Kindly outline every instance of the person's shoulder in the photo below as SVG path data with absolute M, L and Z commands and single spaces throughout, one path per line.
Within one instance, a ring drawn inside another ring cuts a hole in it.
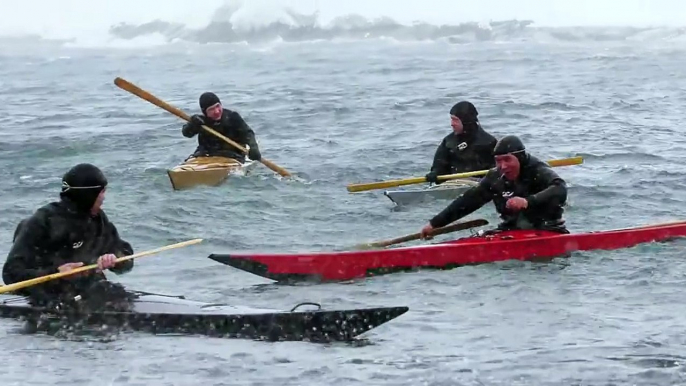
M 225 107 L 223 114 L 223 119 L 229 122 L 235 123 L 239 123 L 244 122 L 244 118 L 243 117 L 238 111 L 227 109 Z
M 479 123 L 479 128 L 477 134 L 477 138 L 481 141 L 479 142 L 487 143 L 491 143 L 496 144 L 497 140 L 491 133 L 486 130 Z
M 226 108 L 223 108 L 223 115 L 227 117 L 233 118 L 237 117 L 241 117 L 241 114 L 237 111 Z
M 62 206 L 60 202 L 50 202 L 37 208 L 34 212 L 30 218 L 47 219 L 53 216 L 63 213 L 66 209 Z
M 104 209 L 101 208 L 98 213 L 97 216 L 101 218 L 104 223 L 107 224 L 114 225 L 110 220 L 107 214 Z
M 14 234 L 14 240 L 18 236 L 19 232 L 23 230 L 34 232 L 39 229 L 47 227 L 51 218 L 58 214 L 60 210 L 59 203 L 55 202 L 51 202 L 38 208 L 30 215 L 20 220 L 16 227 Z
M 479 186 L 485 187 L 489 189 L 499 182 L 501 178 L 501 173 L 496 167 L 492 167 L 494 168 L 489 169 L 487 173 L 479 181 Z

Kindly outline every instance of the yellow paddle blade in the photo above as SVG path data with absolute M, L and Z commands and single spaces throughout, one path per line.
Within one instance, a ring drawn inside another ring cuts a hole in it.
M 579 156 L 575 157 L 567 158 L 562 159 L 550 160 L 546 162 L 552 167 L 565 166 L 569 166 L 581 164 L 583 163 L 583 157 Z
M 425 177 L 413 177 L 411 178 L 385 181 L 368 183 L 351 184 L 347 185 L 347 190 L 350 192 L 356 192 L 379 189 L 416 184 L 427 182 Z M 438 181 L 445 181 L 455 179 L 466 178 L 480 176 L 487 174 L 489 170 L 476 171 L 438 176 Z M 547 162 L 549 165 L 554 167 L 561 166 L 569 166 L 583 163 L 583 158 L 579 156 L 570 158 L 551 160 Z
M 81 272 L 97 268 L 97 264 L 80 267 L 66 272 L 61 272 L 43 276 L 3 286 L 0 286 L 0 294 L 10 292 L 56 279 Z M 120 262 L 154 254 L 168 250 L 187 246 L 199 243 L 203 241 L 202 239 L 194 239 L 191 240 L 162 247 L 155 249 L 142 252 L 116 259 L 116 262 Z

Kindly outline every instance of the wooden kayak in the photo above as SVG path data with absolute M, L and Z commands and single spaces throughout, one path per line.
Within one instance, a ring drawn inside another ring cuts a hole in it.
M 477 185 L 479 180 L 467 179 L 458 179 L 454 180 L 450 180 L 438 185 L 434 185 L 427 188 L 408 190 L 388 190 L 383 193 L 394 203 L 399 206 L 422 202 L 429 199 L 440 200 L 451 200 L 456 198 L 471 187 Z
M 204 157 L 190 158 L 182 163 L 168 170 L 169 179 L 172 185 L 173 189 L 178 190 L 186 189 L 201 185 L 216 186 L 222 184 L 231 174 L 246 174 L 256 166 L 256 162 L 249 160 L 243 164 L 236 160 L 231 158 L 211 156 L 213 157 Z

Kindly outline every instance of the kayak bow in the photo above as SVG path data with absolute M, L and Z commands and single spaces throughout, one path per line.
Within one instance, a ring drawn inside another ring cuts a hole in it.
M 245 175 L 258 165 L 254 161 L 248 160 L 242 164 L 234 159 L 223 157 L 198 157 L 189 159 L 167 171 L 173 190 L 179 190 L 188 189 L 199 185 L 217 186 L 223 183 L 229 176 L 239 174 Z
M 451 200 L 456 198 L 470 188 L 478 184 L 477 180 L 459 179 L 457 180 L 449 180 L 442 184 L 419 189 L 408 189 L 388 190 L 384 191 L 384 195 L 390 199 L 395 204 L 399 206 L 412 204 L 426 201 L 431 199 L 436 200 Z
M 422 268 L 444 269 L 460 266 L 508 260 L 528 260 L 562 256 L 574 251 L 605 250 L 628 248 L 641 243 L 667 240 L 678 237 L 686 237 L 686 221 L 630 228 L 574 234 L 563 234 L 547 231 L 526 230 L 506 231 L 491 235 L 473 236 L 437 244 L 404 247 L 384 250 L 283 254 L 210 254 L 209 258 L 256 275 L 278 281 L 331 281 L 348 280 L 400 271 Z

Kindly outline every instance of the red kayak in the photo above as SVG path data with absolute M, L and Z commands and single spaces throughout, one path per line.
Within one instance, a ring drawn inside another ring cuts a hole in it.
M 444 269 L 459 266 L 509 260 L 528 260 L 561 256 L 574 251 L 625 249 L 643 243 L 668 240 L 679 237 L 686 237 L 686 221 L 631 228 L 574 234 L 563 234 L 547 231 L 525 230 L 506 231 L 484 236 L 472 236 L 444 243 L 379 250 L 318 253 L 276 254 L 211 254 L 209 258 L 256 275 L 279 281 L 341 281 L 418 268 L 429 268 Z

